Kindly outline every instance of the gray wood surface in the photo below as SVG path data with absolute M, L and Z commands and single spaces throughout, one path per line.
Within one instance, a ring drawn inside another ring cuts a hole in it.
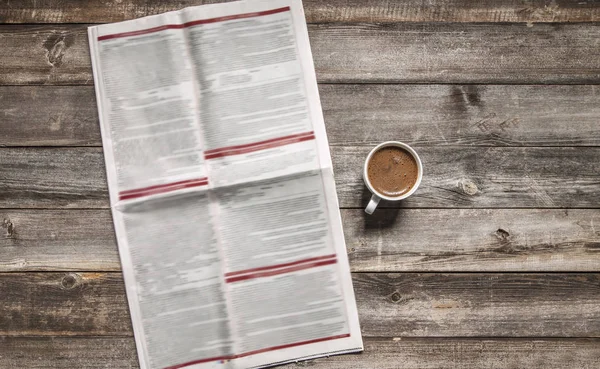
M 134 337 L 6 337 L 0 337 L 0 368 L 55 369 L 128 369 L 139 368 L 135 346 Z M 583 352 L 587 351 L 583 346 Z
M 528 272 L 541 271 L 600 272 L 600 211 L 596 209 L 573 209 L 569 210 L 549 209 L 419 209 L 379 210 L 372 216 L 366 216 L 361 209 L 345 209 L 341 211 L 351 267 L 354 272 L 390 272 L 411 271 L 415 272 L 466 271 L 515 271 Z M 109 210 L 9 210 L 0 210 L 0 272 L 53 271 L 120 271 L 120 264 Z
M 389 336 L 394 334 L 401 336 L 462 336 L 553 337 L 598 337 L 600 330 L 600 322 L 597 318 L 600 311 L 600 279 L 598 274 L 483 274 L 479 273 L 457 274 L 409 274 L 362 273 L 353 275 L 353 280 L 363 335 L 370 336 Z
M 474 83 L 498 83 L 533 84 L 537 83 L 586 84 L 600 83 L 600 50 L 595 43 L 600 37 L 600 23 L 564 24 L 538 24 L 529 28 L 525 24 L 457 23 L 423 23 L 355 24 L 309 24 L 309 32 L 318 81 L 325 82 Z M 84 25 L 61 25 L 33 26 L 5 25 L 0 27 L 0 85 L 42 84 L 92 84 L 92 80 L 86 30 Z
M 557 146 L 598 145 L 600 137 L 600 87 L 593 85 L 534 85 L 382 85 L 372 84 L 360 85 L 320 84 L 320 93 L 330 145 L 373 145 L 392 139 L 400 140 L 416 146 L 427 145 L 538 146 Z
M 419 148 L 418 152 L 422 160 L 425 174 L 419 190 L 413 196 L 399 203 L 382 203 L 380 207 L 421 208 L 425 207 L 456 208 L 600 208 L 598 192 L 600 181 L 600 147 L 462 147 L 440 146 Z M 0 208 L 107 208 L 109 203 L 101 148 L 5 148 L 0 151 Z M 370 195 L 363 182 L 361 168 L 371 147 L 365 146 L 348 147 L 332 146 L 331 150 L 340 205 L 344 208 L 359 208 L 365 205 Z
M 0 316 L 0 335 L 40 336 L 45 335 L 131 335 L 131 322 L 126 301 L 124 285 L 121 273 L 0 273 L 0 294 L 3 298 L 3 312 Z
M 600 97 L 600 5 L 597 1 L 543 0 L 440 0 L 425 2 L 418 0 L 304 0 L 333 161 L 366 353 L 322 359 L 285 367 L 352 368 L 477 369 L 481 368 L 594 369 L 600 367 Z M 0 172 L 0 328 L 0 368 L 138 368 L 110 213 L 86 33 L 87 24 L 119 21 L 220 0 L 89 0 L 13 0 L 0 2 L 0 144 Z M 366 217 L 361 209 L 369 198 L 359 174 L 365 156 L 372 145 L 391 138 L 414 144 L 422 158 L 426 175 L 417 195 L 400 204 L 382 204 L 374 216 Z
M 0 146 L 101 146 L 101 140 L 94 86 L 0 86 L 0 127 Z
M 600 37 L 600 24 L 577 25 L 557 24 L 528 27 L 523 24 L 466 24 L 396 23 L 377 25 L 372 24 L 356 25 L 319 25 L 312 27 L 311 46 L 315 55 L 315 64 L 320 80 L 336 82 L 485 83 L 598 83 L 600 76 L 600 48 L 590 46 Z
M 481 209 L 380 209 L 372 216 L 366 216 L 362 210 L 342 210 L 346 242 L 353 271 L 472 271 L 600 271 L 600 213 L 598 209 L 579 210 Z
M 507 274 L 468 273 L 464 274 L 354 273 L 353 280 L 363 336 L 370 337 L 490 337 L 598 337 L 600 333 L 600 275 L 595 273 Z M 20 336 L 63 335 L 132 335 L 131 327 L 121 273 L 0 273 L 0 295 L 4 296 L 4 314 L 0 316 L 0 335 Z
M 422 85 L 320 84 L 320 93 L 330 145 L 373 145 L 392 138 L 417 146 L 429 145 L 534 146 L 581 146 L 600 145 L 600 89 L 593 85 Z M 1 86 L 0 91 L 0 146 L 102 146 L 93 86 Z
M 426 338 L 396 337 L 392 338 L 365 338 L 365 353 L 338 356 L 282 366 L 287 369 L 302 367 L 309 367 L 317 369 L 362 369 L 370 367 L 381 369 L 446 369 L 517 368 L 540 369 L 556 368 L 567 369 L 596 369 L 600 364 L 600 341 L 596 339 L 542 339 L 528 340 L 512 338 L 504 339 Z M 138 368 L 134 340 L 130 337 L 8 337 L 0 339 L 0 367 L 4 368 L 101 369 L 109 363 L 112 369 Z
M 373 0 L 369 1 L 355 0 L 303 0 L 308 22 L 393 22 L 398 21 L 425 22 L 587 22 L 600 20 L 600 11 L 593 1 L 512 0 L 501 1 L 489 0 L 475 2 L 466 0 L 444 0 L 425 3 L 418 0 L 405 0 L 401 2 L 390 0 Z M 112 0 L 108 1 L 46 0 L 23 0 L 0 2 L 0 22 L 9 23 L 91 23 L 114 22 L 180 9 L 187 6 L 223 2 L 223 0 L 181 0 L 165 2 L 158 0 Z
M 0 209 L 0 272 L 25 271 L 120 271 L 120 265 L 112 219 L 109 210 L 23 210 Z
M 104 168 L 104 161 L 101 148 L 50 149 L 36 148 L 5 149 L 0 150 L 0 208 L 31 207 L 108 207 L 108 193 Z

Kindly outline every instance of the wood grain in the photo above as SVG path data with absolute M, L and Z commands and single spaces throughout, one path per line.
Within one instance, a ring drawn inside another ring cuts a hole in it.
M 596 46 L 600 36 L 600 24 L 592 23 L 570 24 L 537 24 L 531 28 L 521 24 L 460 23 L 438 23 L 346 24 L 318 24 L 308 26 L 318 81 L 338 83 L 366 82 L 431 83 L 596 84 L 600 83 L 600 49 Z M 92 83 L 86 28 L 82 25 L 42 26 L 6 26 L 0 26 L 0 85 L 47 84 L 75 85 Z
M 116 369 L 128 369 L 139 368 L 135 344 L 133 337 L 42 337 L 0 337 L 0 367 L 5 368 L 54 369 L 103 369 L 107 368 Z
M 1 86 L 0 91 L 0 125 L 0 146 L 101 146 L 101 140 L 96 101 L 93 86 Z
M 347 146 L 362 145 L 372 146 L 391 139 L 399 140 L 415 146 L 426 145 L 543 146 L 594 145 L 600 144 L 600 89 L 593 85 L 562 86 L 556 85 L 371 85 L 320 84 L 320 93 L 330 144 Z
M 334 356 L 280 367 L 285 368 L 311 367 L 317 369 L 362 369 L 370 367 L 384 369 L 445 369 L 518 368 L 541 369 L 553 368 L 570 369 L 596 369 L 600 364 L 600 341 L 596 339 L 504 339 L 500 338 L 486 339 L 422 338 L 398 337 L 396 338 L 364 338 L 365 351 L 360 354 Z M 112 369 L 138 368 L 134 340 L 128 337 L 0 337 L 0 366 L 4 368 L 100 369 L 109 364 Z
M 333 24 L 315 25 L 312 29 L 311 44 L 320 81 L 342 82 L 455 83 L 597 83 L 600 77 L 600 49 L 595 46 L 600 36 L 600 25 L 574 25 L 546 24 L 529 27 L 522 24 L 468 24 L 446 23 L 441 24 L 423 23 L 400 23 L 396 24 L 367 24 L 361 25 Z
M 580 369 L 592 369 L 599 365 L 599 341 L 595 339 L 590 340 L 582 339 L 575 340 L 567 339 L 537 339 L 533 340 L 517 339 L 485 339 L 403 338 L 368 338 L 364 339 L 365 351 L 360 355 L 344 355 L 311 361 L 305 365 L 317 369 L 362 369 L 366 368 L 413 369 L 450 369 L 513 368 L 546 369 L 550 367 Z
M 3 312 L 0 316 L 0 335 L 131 335 L 131 324 L 125 294 L 123 281 L 120 273 L 9 273 L 0 275 L 0 296 L 3 296 Z
M 597 301 L 600 297 L 599 274 L 481 274 L 477 273 L 461 274 L 405 274 L 363 273 L 352 275 L 363 335 L 369 336 L 500 336 L 513 337 L 550 336 L 571 337 L 597 337 L 600 329 L 600 306 Z
M 362 332 L 365 337 L 414 337 L 437 336 L 462 337 L 599 337 L 600 331 L 600 275 L 591 273 L 545 274 L 495 274 L 473 273 L 461 274 L 355 273 L 353 279 Z M 20 336 L 61 335 L 132 335 L 121 273 L 0 273 L 0 293 L 5 297 L 4 313 L 0 318 L 0 335 Z
M 323 368 L 533 368 L 593 369 L 600 367 L 600 152 L 600 97 L 594 84 L 600 84 L 600 22 L 600 4 L 595 1 L 506 0 L 496 1 L 439 0 L 432 4 L 421 1 L 304 0 L 310 35 L 330 141 L 343 220 L 366 352 L 290 365 Z M 118 21 L 221 0 L 110 0 L 106 1 L 28 0 L 0 2 L 0 29 L 0 146 L 14 147 L 0 149 L 0 294 L 3 305 L 0 315 L 0 368 L 138 368 L 108 200 L 85 25 L 34 25 L 38 23 L 98 23 Z M 425 180 L 415 196 L 399 204 L 383 203 L 374 216 L 366 217 L 361 209 L 369 198 L 359 174 L 363 159 L 372 145 L 392 138 L 416 145 L 425 166 Z M 26 146 L 60 146 L 53 149 Z
M 489 0 L 474 2 L 466 0 L 441 0 L 430 3 L 414 0 L 405 0 L 401 2 L 382 0 L 363 1 L 359 0 L 303 0 L 307 21 L 312 23 L 333 22 L 395 22 L 399 21 L 422 22 L 590 22 L 600 20 L 600 12 L 595 1 L 578 2 L 563 0 L 558 1 L 540 0 L 511 0 L 497 1 Z M 165 2 L 160 0 L 88 1 L 82 2 L 74 0 L 24 0 L 15 2 L 0 2 L 0 22 L 9 23 L 92 23 L 115 22 L 180 9 L 187 6 L 224 2 L 223 0 L 181 0 Z
M 480 146 L 585 146 L 600 145 L 600 90 L 593 85 L 422 85 L 320 84 L 320 93 L 330 145 L 373 145 L 394 138 L 415 146 L 429 145 Z M 0 86 L 0 132 L 0 146 L 101 146 L 100 132 L 93 86 Z
M 570 271 L 600 272 L 600 210 L 592 209 L 559 210 L 555 209 L 532 210 L 526 209 L 421 209 L 379 210 L 372 216 L 367 217 L 361 209 L 345 209 L 341 211 L 352 272 L 383 272 L 410 271 L 414 272 L 473 271 L 566 272 Z M 111 216 L 108 210 L 37 210 L 0 210 L 0 272 L 53 271 L 121 271 Z
M 93 84 L 91 68 L 86 26 L 25 26 L 11 25 L 9 26 L 0 26 L 0 73 L 0 85 L 41 84 Z
M 29 271 L 121 271 L 113 225 L 110 210 L 39 210 L 0 210 L 0 272 Z
M 0 154 L 0 207 L 9 208 L 34 207 L 66 207 L 70 208 L 85 207 L 108 207 L 108 194 L 102 152 L 100 148 L 54 149 L 36 149 L 1 149 Z
M 532 147 L 441 147 L 422 147 L 418 149 L 424 168 L 424 176 L 420 187 L 414 195 L 399 203 L 382 203 L 380 207 L 423 208 L 427 207 L 458 208 L 600 208 L 600 147 L 552 147 L 548 148 Z M 108 208 L 108 199 L 103 158 L 101 148 L 5 148 L 0 150 L 0 208 Z M 363 183 L 361 169 L 371 147 L 347 147 L 333 146 L 331 152 L 341 208 L 363 208 L 370 195 Z
M 367 216 L 360 210 L 348 210 L 342 211 L 346 241 L 352 270 L 357 272 L 410 271 L 600 271 L 600 226 L 600 210 L 459 209 L 379 209 L 371 216 Z

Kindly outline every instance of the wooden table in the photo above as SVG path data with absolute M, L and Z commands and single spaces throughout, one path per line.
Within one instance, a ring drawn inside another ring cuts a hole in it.
M 307 0 L 305 6 L 332 154 L 366 352 L 318 360 L 303 365 L 319 368 L 600 368 L 600 86 L 600 5 L 598 1 L 485 0 L 393 1 L 385 0 Z M 0 6 L 0 147 L 0 368 L 137 368 L 137 360 L 110 213 L 86 33 L 86 24 L 118 21 L 198 4 L 201 0 L 162 1 L 158 0 L 4 0 Z M 426 174 L 418 193 L 395 208 L 382 209 L 367 218 L 362 211 L 368 197 L 360 176 L 362 160 L 373 145 L 392 138 L 415 146 L 422 158 Z

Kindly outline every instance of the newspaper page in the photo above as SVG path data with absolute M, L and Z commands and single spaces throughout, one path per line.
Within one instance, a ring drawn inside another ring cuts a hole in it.
M 328 145 L 301 1 L 291 0 L 265 0 L 206 5 L 134 20 L 88 28 L 90 45 L 111 204 L 139 360 L 142 368 L 253 368 L 363 350 Z

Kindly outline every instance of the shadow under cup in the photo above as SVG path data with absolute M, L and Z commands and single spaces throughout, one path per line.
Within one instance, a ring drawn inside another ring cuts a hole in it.
M 372 214 L 381 199 L 389 201 L 400 201 L 412 195 L 417 189 L 422 179 L 423 173 L 422 163 L 418 155 L 414 149 L 408 145 L 404 143 L 396 141 L 389 141 L 380 144 L 370 151 L 364 163 L 363 178 L 366 186 L 372 194 L 371 198 L 365 210 L 365 213 Z M 406 153 L 410 154 L 416 163 L 417 169 L 417 173 L 416 180 L 408 192 L 403 193 L 398 196 L 389 196 L 377 191 L 371 182 L 368 173 L 369 164 L 374 154 L 387 147 L 396 147 L 401 149 Z

